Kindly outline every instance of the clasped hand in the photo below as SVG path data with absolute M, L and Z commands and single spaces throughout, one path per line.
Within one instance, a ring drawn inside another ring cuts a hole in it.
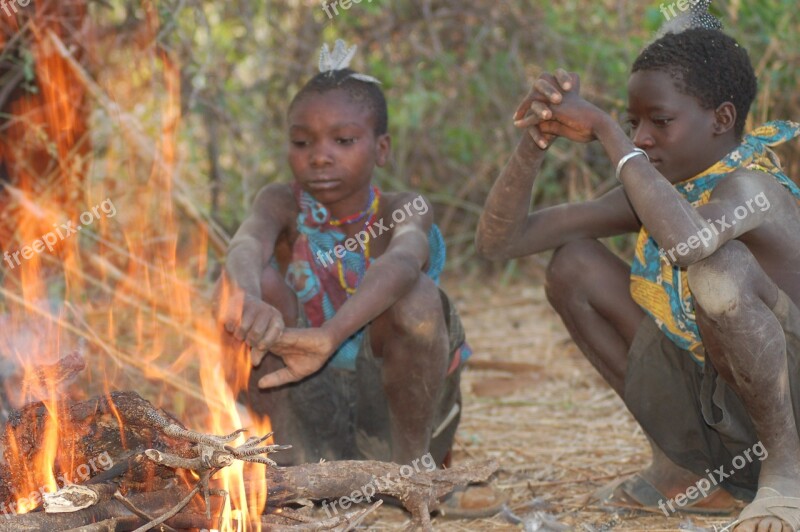
M 543 73 L 534 83 L 529 93 L 518 107 L 514 115 L 514 126 L 523 129 L 527 129 L 533 141 L 542 149 L 548 148 L 556 137 L 563 137 L 581 143 L 591 142 L 597 138 L 596 129 L 605 114 L 597 107 L 580 96 L 580 80 L 577 74 L 558 69 L 555 74 Z

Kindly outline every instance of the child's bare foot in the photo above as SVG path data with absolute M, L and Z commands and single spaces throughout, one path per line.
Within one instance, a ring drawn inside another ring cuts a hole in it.
M 625 480 L 616 482 L 598 491 L 595 495 L 601 502 L 610 506 L 620 506 L 631 509 L 639 508 L 663 512 L 668 515 L 677 511 L 714 515 L 729 514 L 735 510 L 738 501 L 722 488 L 716 487 L 708 491 L 706 496 L 698 495 L 681 507 L 673 501 L 678 494 L 686 497 L 688 488 L 695 487 L 702 478 L 677 465 L 653 445 L 653 460 L 650 466 Z

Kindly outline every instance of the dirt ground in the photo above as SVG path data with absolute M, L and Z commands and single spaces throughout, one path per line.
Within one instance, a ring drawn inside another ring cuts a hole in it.
M 464 408 L 455 448 L 454 462 L 477 458 L 494 458 L 501 464 L 494 485 L 510 497 L 508 511 L 492 519 L 469 521 L 434 519 L 436 530 L 460 531 L 465 530 L 536 530 L 619 531 L 722 530 L 735 516 L 711 518 L 681 515 L 667 518 L 661 512 L 635 515 L 604 512 L 586 505 L 587 496 L 600 486 L 647 466 L 650 457 L 645 437 L 618 397 L 605 384 L 579 352 L 557 315 L 547 303 L 540 282 L 504 287 L 490 281 L 476 289 L 449 284 L 448 291 L 460 311 L 474 355 L 463 377 Z M 367 525 L 370 530 L 397 529 L 408 523 L 407 515 L 397 508 L 380 509 L 377 518 Z M 489 368 L 499 361 L 523 363 L 506 370 Z

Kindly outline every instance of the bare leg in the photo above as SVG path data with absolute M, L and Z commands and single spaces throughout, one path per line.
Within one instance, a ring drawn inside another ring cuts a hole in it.
M 273 268 L 269 267 L 262 272 L 261 282 L 262 300 L 280 311 L 287 327 L 293 327 L 297 325 L 299 303 L 294 292 L 285 281 L 279 272 Z
M 569 243 L 554 253 L 547 272 L 546 292 L 548 299 L 559 314 L 573 339 L 584 354 L 616 392 L 622 397 L 627 364 L 627 354 L 640 324 L 645 314 L 629 295 L 629 283 L 630 267 L 599 242 L 592 239 Z
M 438 289 L 431 279 L 422 275 L 410 292 L 370 324 L 370 335 L 374 355 L 383 359 L 383 385 L 389 407 L 392 444 L 392 462 L 406 464 L 428 452 L 432 432 L 437 397 L 442 389 L 447 369 L 449 343 L 442 303 Z
M 548 268 L 546 290 L 548 299 L 561 317 L 571 336 L 586 357 L 617 393 L 623 397 L 628 352 L 645 314 L 630 296 L 630 267 L 595 239 L 571 242 L 555 252 Z M 640 473 L 664 494 L 671 497 L 683 492 L 701 478 L 675 464 L 651 441 L 653 456 L 652 466 Z M 727 493 L 718 492 L 697 506 L 727 508 L 733 500 Z
M 698 305 L 698 323 L 708 355 L 721 376 L 739 396 L 748 412 L 758 435 L 768 454 L 762 465 L 758 487 L 771 487 L 785 496 L 800 497 L 800 443 L 791 400 L 787 360 L 785 334 L 773 311 L 778 295 L 778 288 L 763 270 L 745 245 L 738 241 L 730 241 L 710 257 L 690 267 L 688 273 L 690 287 Z M 791 528 L 778 519 L 748 520 L 737 528 L 737 532 L 780 531 L 790 532 Z

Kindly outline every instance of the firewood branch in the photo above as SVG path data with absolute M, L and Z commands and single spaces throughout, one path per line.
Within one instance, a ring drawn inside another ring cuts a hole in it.
M 228 497 L 211 479 L 217 470 L 236 461 L 267 460 L 266 454 L 281 450 L 282 446 L 264 445 L 270 435 L 249 437 L 238 446 L 233 443 L 242 431 L 220 436 L 197 433 L 185 428 L 174 418 L 132 392 L 114 392 L 108 395 L 60 407 L 58 416 L 76 429 L 72 440 L 63 442 L 64 448 L 72 449 L 84 460 L 95 457 L 100 450 L 109 454 L 102 470 L 80 488 L 61 495 L 66 508 L 75 509 L 96 499 L 95 503 L 81 509 L 59 513 L 34 512 L 21 515 L 6 514 L 0 521 L 0 531 L 66 530 L 83 527 L 88 531 L 104 530 L 116 523 L 119 530 L 132 530 L 157 520 L 175 529 L 219 528 L 226 500 L 209 497 Z M 444 471 L 375 461 L 336 461 L 262 470 L 246 472 L 261 478 L 245 478 L 245 486 L 266 481 L 268 511 L 283 510 L 261 518 L 264 524 L 295 525 L 275 521 L 291 502 L 301 500 L 332 501 L 341 501 L 359 494 L 364 502 L 372 503 L 380 496 L 396 497 L 411 514 L 414 525 L 430 530 L 430 512 L 437 508 L 442 498 L 457 487 L 488 480 L 498 466 L 493 462 L 468 462 Z M 19 456 L 33 456 L 41 442 L 50 412 L 43 404 L 32 404 L 11 415 L 4 431 L 5 437 L 17 434 Z M 0 501 L 13 502 L 14 473 L 6 467 L 0 467 Z M 180 468 L 195 471 L 202 479 L 192 490 L 184 486 L 187 476 L 179 473 Z M 347 522 L 304 523 L 308 530 L 331 530 Z M 113 497 L 113 486 L 118 486 L 125 500 Z

